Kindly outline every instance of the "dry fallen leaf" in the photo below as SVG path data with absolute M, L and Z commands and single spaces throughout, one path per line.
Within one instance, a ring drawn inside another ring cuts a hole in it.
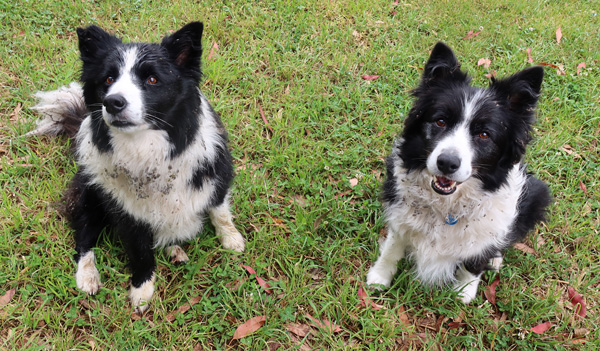
M 581 73 L 581 69 L 586 67 L 586 63 L 584 62 L 582 62 L 578 64 L 577 67 L 576 75 L 580 75 Z
M 559 26 L 556 31 L 556 39 L 558 44 L 560 44 L 561 40 L 563 35 L 562 36 L 561 26 Z
M 530 331 L 531 331 L 537 334 L 542 334 L 548 330 L 552 325 L 552 323 L 550 322 L 545 322 L 531 328 Z
M 578 316 L 584 318 L 586 317 L 586 307 L 585 302 L 582 295 L 581 295 L 575 291 L 575 289 L 569 286 L 567 289 L 570 302 L 572 303 Z
M 533 63 L 534 62 L 531 55 L 531 48 L 527 48 L 528 60 L 529 63 Z
M 273 291 L 270 286 L 265 280 L 258 276 L 256 272 L 252 267 L 245 265 L 240 265 L 247 270 L 249 274 L 254 274 L 257 281 L 260 286 L 265 290 L 267 294 L 272 295 Z
M 311 329 L 310 325 L 295 323 L 290 323 L 286 324 L 286 329 L 292 333 L 300 337 L 304 337 L 310 333 Z
M 498 286 L 499 282 L 499 277 L 498 277 L 485 289 L 484 294 L 486 298 L 491 304 L 495 306 L 496 304 L 496 287 Z
M 358 290 L 358 295 L 361 307 L 367 307 L 367 305 L 370 305 L 373 309 L 378 310 L 380 310 L 383 306 L 375 303 L 369 298 L 365 290 L 361 287 Z
M 207 60 L 211 60 L 214 55 L 219 49 L 219 45 L 215 42 L 214 42 L 209 53 L 207 57 Z
M 234 333 L 233 340 L 241 339 L 254 332 L 264 325 L 266 321 L 266 316 L 258 316 L 250 319 L 241 325 L 236 329 Z
M 349 182 L 351 187 L 355 187 L 358 183 L 358 179 L 354 178 L 350 179 Z
M 368 81 L 373 81 L 379 78 L 381 76 L 379 75 L 364 75 L 363 74 L 362 79 Z
M 0 306 L 4 306 L 7 305 L 15 294 L 16 290 L 14 288 L 9 290 L 4 294 L 4 295 L 0 297 Z
M 316 326 L 327 330 L 333 333 L 341 332 L 343 329 L 340 327 L 332 323 L 327 320 L 323 320 L 323 322 L 322 322 L 308 314 L 309 313 L 305 314 L 305 316 L 314 322 Z
M 536 253 L 536 251 L 532 248 L 523 243 L 516 243 L 512 246 L 515 248 L 523 252 L 535 255 Z
M 580 189 L 585 193 L 583 194 L 587 194 L 587 188 L 585 184 L 580 180 L 579 183 Z
M 398 317 L 407 327 L 410 323 L 408 315 L 408 314 L 405 309 L 404 306 L 400 306 L 398 310 Z
M 477 65 L 479 66 L 483 65 L 487 70 L 491 64 L 491 60 L 487 58 L 482 58 L 478 60 Z
M 273 133 L 273 129 L 270 125 L 263 111 L 262 107 L 259 102 L 259 104 L 258 105 L 260 114 L 263 121 L 267 127 L 270 131 L 272 133 Z
M 177 315 L 180 314 L 187 312 L 192 306 L 196 304 L 201 300 L 201 296 L 197 296 L 192 298 L 191 297 L 190 301 L 185 303 L 181 306 L 175 311 L 174 312 L 170 312 L 165 318 L 167 321 L 172 322 L 175 320 Z
M 472 30 L 470 30 L 465 37 L 461 38 L 464 39 L 471 39 L 477 36 L 482 32 L 480 31 L 475 32 Z

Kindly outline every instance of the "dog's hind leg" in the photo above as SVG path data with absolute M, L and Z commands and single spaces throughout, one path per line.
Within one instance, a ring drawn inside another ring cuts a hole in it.
M 378 285 L 385 287 L 389 287 L 393 277 L 397 271 L 397 265 L 399 260 L 403 258 L 405 254 L 406 244 L 404 236 L 404 232 L 397 231 L 389 227 L 388 230 L 388 235 L 381 248 L 380 249 L 380 255 L 378 259 L 370 269 L 367 275 L 367 284 L 379 289 Z
M 224 248 L 234 250 L 243 253 L 245 246 L 244 238 L 238 231 L 233 223 L 233 217 L 230 210 L 227 198 L 223 203 L 218 206 L 212 208 L 208 211 L 210 219 L 215 228 L 216 234 Z

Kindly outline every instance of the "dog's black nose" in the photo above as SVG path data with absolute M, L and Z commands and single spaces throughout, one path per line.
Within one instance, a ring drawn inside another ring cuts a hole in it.
M 437 166 L 440 171 L 444 174 L 451 174 L 457 171 L 461 164 L 460 158 L 454 155 L 448 154 L 440 154 L 437 159 Z
M 122 111 L 127 107 L 127 101 L 124 96 L 123 96 L 119 94 L 108 95 L 104 100 L 103 103 L 107 111 L 107 112 L 113 115 L 117 114 Z

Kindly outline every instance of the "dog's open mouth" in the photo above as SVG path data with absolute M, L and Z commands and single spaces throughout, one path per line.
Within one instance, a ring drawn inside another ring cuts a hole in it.
M 459 183 L 445 177 L 441 176 L 435 176 L 431 183 L 433 190 L 442 195 L 449 195 L 455 192 Z

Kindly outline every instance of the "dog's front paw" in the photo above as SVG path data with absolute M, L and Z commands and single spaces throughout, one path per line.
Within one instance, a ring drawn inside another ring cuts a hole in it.
M 469 304 L 476 296 L 477 290 L 473 291 L 466 291 L 466 289 L 459 292 L 458 296 L 461 301 L 465 304 Z
M 237 230 L 233 229 L 233 230 L 219 236 L 221 240 L 220 240 L 224 248 L 237 251 L 238 252 L 243 252 L 245 248 L 245 241 L 243 237 Z
M 373 288 L 381 291 L 382 290 L 389 287 L 391 283 L 392 277 L 387 274 L 383 274 L 374 267 L 372 267 L 369 271 L 367 275 L 367 285 L 371 288 Z
M 80 258 L 78 265 L 77 271 L 75 275 L 76 283 L 77 288 L 89 294 L 89 295 L 93 295 L 97 293 L 101 285 L 99 273 L 95 265 L 95 260 L 93 252 L 90 251 Z
M 130 299 L 133 306 L 138 314 L 142 314 L 148 309 L 150 300 L 151 300 L 154 290 L 155 275 L 152 275 L 151 279 L 150 279 L 143 283 L 137 288 L 131 285 L 130 295 Z

